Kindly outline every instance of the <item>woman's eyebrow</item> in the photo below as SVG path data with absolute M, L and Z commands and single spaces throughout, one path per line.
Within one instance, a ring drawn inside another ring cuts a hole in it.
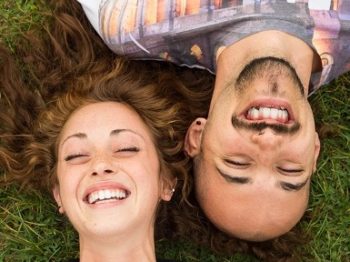
M 110 132 L 110 136 L 116 136 L 120 134 L 121 133 L 126 132 L 130 132 L 140 137 L 144 140 L 146 139 L 142 136 L 142 135 L 135 131 L 131 129 L 115 129 Z
M 86 139 L 87 137 L 87 135 L 85 133 L 80 132 L 70 135 L 66 138 L 64 140 L 61 145 L 62 147 L 64 143 L 68 140 L 72 138 Z
M 110 136 L 118 135 L 119 134 L 123 132 L 130 132 L 144 139 L 142 135 L 130 129 L 115 129 L 110 132 Z M 79 132 L 68 136 L 68 137 L 65 138 L 61 145 L 63 146 L 64 143 L 68 140 L 72 138 L 86 139 L 88 137 L 86 133 Z

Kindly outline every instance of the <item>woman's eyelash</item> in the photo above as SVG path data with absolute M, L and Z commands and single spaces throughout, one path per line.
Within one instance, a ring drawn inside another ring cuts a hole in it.
M 73 155 L 69 155 L 63 159 L 66 161 L 69 161 L 76 158 L 84 156 L 85 156 L 87 155 L 79 154 L 71 154 Z
M 119 149 L 115 152 L 139 152 L 140 150 L 139 148 L 135 147 L 127 147 L 125 148 Z
M 117 150 L 116 152 L 139 152 L 140 150 L 139 148 L 135 147 L 125 147 L 127 148 L 122 148 Z M 71 154 L 73 155 L 69 155 L 64 158 L 65 161 L 69 161 L 74 159 L 77 158 L 87 156 L 83 154 Z

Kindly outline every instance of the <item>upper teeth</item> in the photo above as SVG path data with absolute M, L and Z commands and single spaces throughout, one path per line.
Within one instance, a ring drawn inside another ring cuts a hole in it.
M 277 120 L 283 122 L 284 122 L 288 121 L 289 115 L 287 110 L 283 108 L 279 108 L 261 107 L 254 107 L 248 110 L 247 118 L 252 120 L 271 119 Z
M 88 203 L 91 204 L 95 203 L 98 201 L 116 198 L 117 199 L 122 199 L 126 198 L 126 191 L 122 190 L 115 189 L 113 190 L 103 189 L 105 190 L 101 190 L 93 192 L 88 195 Z

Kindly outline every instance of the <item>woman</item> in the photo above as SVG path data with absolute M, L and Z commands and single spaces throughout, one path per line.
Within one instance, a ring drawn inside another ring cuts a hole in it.
M 57 177 L 58 181 L 53 188 L 54 197 L 61 213 L 65 213 L 79 234 L 80 250 L 80 260 L 85 261 L 98 259 L 103 261 L 114 260 L 123 256 L 126 261 L 155 261 L 154 239 L 153 235 L 155 214 L 158 202 L 162 200 L 170 201 L 176 182 L 167 178 L 166 168 L 161 168 L 156 148 L 153 142 L 154 138 L 146 125 L 137 113 L 126 104 L 115 102 L 90 102 L 75 110 L 63 127 L 57 142 Z M 166 179 L 172 182 L 167 184 Z
M 1 123 L 0 164 L 5 169 L 7 183 L 16 182 L 22 185 L 30 185 L 40 189 L 52 191 L 60 213 L 66 215 L 78 233 L 79 237 L 81 261 L 156 261 L 154 243 L 154 227 L 157 209 L 162 209 L 163 201 L 170 201 L 174 192 L 187 191 L 187 157 L 182 153 L 183 138 L 189 118 L 184 101 L 175 91 L 182 84 L 170 75 L 163 72 L 149 72 L 145 69 L 141 71 L 124 61 L 112 58 L 106 63 L 95 64 L 88 70 L 76 74 L 75 78 L 65 79 L 62 92 L 45 101 L 38 91 L 31 92 L 21 80 L 7 51 L 1 50 L 1 111 L 0 115 Z

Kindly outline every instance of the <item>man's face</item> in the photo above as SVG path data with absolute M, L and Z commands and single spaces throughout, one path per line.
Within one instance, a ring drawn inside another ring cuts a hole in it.
M 201 124 L 192 124 L 186 140 L 186 151 L 195 158 L 195 188 L 198 202 L 209 219 L 220 229 L 239 238 L 259 241 L 276 237 L 288 231 L 299 221 L 305 210 L 308 201 L 310 178 L 315 167 L 320 147 L 314 124 L 313 114 L 301 84 L 292 68 L 284 61 L 271 58 L 263 58 L 250 63 L 241 73 L 237 80 L 224 87 L 212 106 L 207 121 L 201 118 Z

